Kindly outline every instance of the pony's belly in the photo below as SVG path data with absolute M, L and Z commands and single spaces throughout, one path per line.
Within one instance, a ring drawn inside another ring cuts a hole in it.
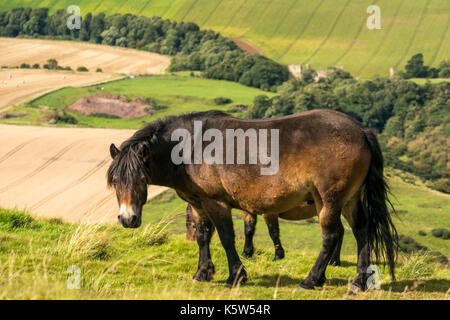
M 303 203 L 303 204 L 292 209 L 286 212 L 281 213 L 280 212 L 279 217 L 285 220 L 293 220 L 293 221 L 309 219 L 317 215 L 316 210 L 316 208 L 314 204 Z
M 306 192 L 299 192 L 288 194 L 272 195 L 268 195 L 263 193 L 256 197 L 239 197 L 236 202 L 238 203 L 239 209 L 242 209 L 250 213 L 257 214 L 277 214 L 290 211 L 294 208 L 301 206 L 304 202 L 312 198 L 310 193 L 305 191 Z

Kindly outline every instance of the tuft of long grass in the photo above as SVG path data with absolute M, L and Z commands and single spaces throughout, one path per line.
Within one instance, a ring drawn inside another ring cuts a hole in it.
M 75 230 L 64 237 L 60 238 L 57 245 L 56 250 L 58 253 L 62 253 L 66 259 L 92 259 L 107 260 L 111 254 L 111 248 L 110 244 L 111 240 L 107 232 L 100 231 L 105 228 L 100 224 L 80 224 Z
M 170 214 L 162 217 L 158 222 L 154 223 L 150 223 L 145 226 L 142 231 L 140 230 L 134 233 L 132 240 L 132 245 L 135 247 L 146 247 L 160 245 L 167 242 L 169 237 L 168 228 L 170 224 L 174 221 L 174 214 Z
M 402 255 L 400 259 L 400 262 L 402 265 L 398 272 L 399 278 L 408 279 L 422 279 L 433 275 L 436 270 L 437 266 L 434 258 L 431 254 L 426 251 L 419 251 L 415 253 Z
M 38 228 L 40 225 L 33 217 L 26 212 L 17 210 L 8 210 L 0 208 L 0 230 L 7 231 L 13 231 L 19 229 L 25 229 Z

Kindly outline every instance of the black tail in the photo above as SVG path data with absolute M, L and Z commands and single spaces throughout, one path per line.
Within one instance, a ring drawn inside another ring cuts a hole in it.
M 376 264 L 382 260 L 383 264 L 387 261 L 393 281 L 395 281 L 395 262 L 397 257 L 398 247 L 398 236 L 397 231 L 391 219 L 390 213 L 388 209 L 388 205 L 394 210 L 392 203 L 388 199 L 389 188 L 385 180 L 383 169 L 383 156 L 378 141 L 374 132 L 369 129 L 364 129 L 365 135 L 371 151 L 372 157 L 371 163 L 368 174 L 365 181 L 365 192 L 362 203 L 368 218 L 368 237 L 370 252 L 375 256 Z

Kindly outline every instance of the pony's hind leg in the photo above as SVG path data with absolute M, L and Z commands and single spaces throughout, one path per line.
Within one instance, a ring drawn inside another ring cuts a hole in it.
M 329 263 L 329 265 L 336 266 L 340 266 L 341 264 L 340 257 L 342 244 L 343 242 L 344 234 L 343 232 L 335 248 L 331 259 Z M 343 230 L 343 225 L 342 228 Z M 341 224 L 342 226 L 342 223 Z
M 252 257 L 254 253 L 253 238 L 255 232 L 257 221 L 257 216 L 246 212 L 242 210 L 241 210 L 243 220 L 244 220 L 245 245 L 243 251 L 241 255 L 246 258 L 248 258 Z
M 355 292 L 364 291 L 367 289 L 368 269 L 370 265 L 370 251 L 368 239 L 368 221 L 360 200 L 358 196 L 343 210 L 343 214 L 351 226 L 352 230 L 357 242 L 357 276 L 353 281 L 350 289 Z
M 319 220 L 322 231 L 322 247 L 318 257 L 308 276 L 300 285 L 299 289 L 314 289 L 314 287 L 323 285 L 326 280 L 325 275 L 326 268 L 330 261 L 334 251 L 338 243 L 344 232 L 342 224 L 340 221 L 341 208 L 329 203 L 324 203 L 320 211 Z
M 267 215 L 269 214 L 264 214 L 263 217 L 267 225 L 269 232 L 269 234 L 273 242 L 275 249 L 275 254 L 274 261 L 280 260 L 284 258 L 285 254 L 284 250 L 281 244 L 280 238 L 279 223 L 279 218 L 277 214 Z
M 211 220 L 207 216 L 203 215 L 199 215 L 197 210 L 192 206 L 192 216 L 195 221 L 196 229 L 195 227 L 196 237 L 197 243 L 199 247 L 199 256 L 198 269 L 193 278 L 193 280 L 198 281 L 210 281 L 214 275 L 215 271 L 214 265 L 211 259 L 210 248 L 210 244 L 211 238 L 214 232 L 214 226 Z

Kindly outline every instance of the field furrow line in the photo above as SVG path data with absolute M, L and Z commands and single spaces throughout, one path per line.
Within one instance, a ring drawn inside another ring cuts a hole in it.
M 242 8 L 243 8 L 246 3 L 246 1 L 241 1 L 241 4 L 237 9 L 232 15 L 230 19 L 226 25 L 225 25 L 223 30 L 225 31 L 232 23 L 236 16 L 238 12 L 240 12 Z
M 286 12 L 280 20 L 276 27 L 272 33 L 270 37 L 271 38 L 276 34 L 281 26 L 284 22 L 286 18 L 290 13 L 293 8 L 294 8 L 298 1 L 299 0 L 294 0 L 290 6 L 288 8 Z
M 45 169 L 58 160 L 71 149 L 77 144 L 80 142 L 75 142 L 65 147 L 56 154 L 53 156 L 43 164 L 31 172 L 17 179 L 6 186 L 0 189 L 0 193 L 5 191 L 20 184 L 33 177 Z
M 34 211 L 35 210 L 47 202 L 58 196 L 71 189 L 75 187 L 81 183 L 85 181 L 103 167 L 107 164 L 108 164 L 110 157 L 108 156 L 94 167 L 87 172 L 82 176 L 74 181 L 54 192 L 42 199 L 38 202 L 30 207 L 30 210 Z
M 121 8 L 125 5 L 127 1 L 122 1 L 118 7 L 116 9 L 115 7 L 115 12 L 118 12 L 120 9 Z
M 180 21 L 184 21 L 184 20 L 186 17 L 192 10 L 198 2 L 198 0 L 195 0 L 188 9 L 187 11 L 180 20 Z
M 276 58 L 276 60 L 278 60 L 285 56 L 293 47 L 296 43 L 299 39 L 300 40 L 313 20 L 314 17 L 322 5 L 325 1 L 326 0 L 321 0 L 312 13 L 309 17 L 307 21 L 302 29 L 296 38 L 285 50 L 281 55 Z M 291 29 L 289 33 L 291 33 L 292 29 Z M 294 28 L 295 26 L 291 27 Z
M 394 68 L 397 68 L 400 63 L 406 58 L 409 51 L 417 35 L 418 31 L 422 24 L 426 13 L 431 2 L 431 0 L 428 0 L 425 5 L 423 10 L 422 10 L 419 22 L 414 30 L 413 34 L 404 52 L 399 60 L 394 64 Z
M 373 59 L 377 56 L 391 31 L 394 23 L 392 22 L 388 27 L 381 40 L 375 50 L 369 58 L 361 67 L 358 71 L 356 75 L 360 75 L 363 70 L 368 66 Z M 397 8 L 395 12 L 393 18 L 393 22 L 396 19 L 402 7 L 406 0 L 402 0 L 400 4 Z
M 100 200 L 94 205 L 84 212 L 82 216 L 85 217 L 85 216 L 87 217 L 89 213 L 91 213 L 95 211 L 110 200 L 114 198 L 115 194 L 111 193 Z
M 202 23 L 202 26 L 206 24 L 206 23 L 212 16 L 216 11 L 221 4 L 222 4 L 223 0 L 220 0 L 210 13 Z
M 94 14 L 99 7 L 103 4 L 104 0 L 100 0 L 93 10 L 92 14 Z
M 146 8 L 151 1 L 152 0 L 147 0 L 144 5 L 136 14 L 138 16 L 140 15 L 142 11 Z M 169 9 L 171 6 L 170 4 Z
M 364 17 L 364 18 L 358 30 L 350 44 L 342 54 L 337 58 L 335 62 L 332 63 L 332 65 L 337 65 L 353 48 L 357 42 L 365 25 L 366 25 L 367 17 Z M 375 6 L 377 3 L 377 1 L 375 1 L 374 4 Z
M 275 3 L 271 1 L 268 1 L 262 12 L 263 12 L 261 16 L 263 16 L 266 11 L 267 11 L 271 4 Z M 251 31 L 252 31 L 252 29 L 257 27 L 257 25 L 253 25 L 255 26 L 252 26 L 252 28 L 250 28 L 246 31 L 240 36 L 238 37 L 240 38 L 244 37 L 246 35 Z M 261 18 L 260 22 L 262 20 Z M 250 12 L 252 12 L 251 10 Z
M 167 7 L 160 15 L 163 19 L 164 17 L 164 15 L 172 8 L 173 4 L 173 2 L 171 2 Z
M 348 6 L 350 4 L 351 0 L 348 0 L 344 5 L 332 25 L 332 26 L 324 40 L 321 43 L 312 54 L 313 55 L 309 56 L 306 60 L 304 60 L 302 64 L 305 64 L 309 62 L 320 50 L 326 43 L 329 39 L 336 26 L 343 14 L 345 10 Z
M 24 147 L 34 141 L 38 139 L 39 138 L 33 138 L 17 146 L 1 157 L 0 158 L 0 163 L 6 160 L 19 151 Z
M 440 40 L 438 46 L 429 63 L 427 63 L 431 66 L 432 66 L 438 55 L 438 54 L 442 47 L 444 43 L 445 38 L 448 32 L 450 24 L 450 18 L 448 18 L 446 27 Z
M 280 20 L 276 27 L 269 38 L 273 38 L 278 31 L 281 26 L 286 18 L 289 14 L 290 12 L 295 6 L 298 1 L 299 0 L 294 0 L 287 10 L 286 12 Z M 264 41 L 256 42 L 256 44 L 259 46 L 257 47 L 262 47 L 266 45 L 266 42 Z M 278 54 L 278 51 L 276 50 L 272 50 L 277 54 Z

